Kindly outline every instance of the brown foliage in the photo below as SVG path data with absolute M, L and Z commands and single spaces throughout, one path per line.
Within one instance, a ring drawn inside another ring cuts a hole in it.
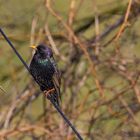
M 131 55 L 131 48 L 130 46 L 134 39 L 130 39 L 129 43 L 125 42 L 128 38 L 127 32 L 134 27 L 135 23 L 136 23 L 140 13 L 140 2 L 137 0 L 129 0 L 128 5 L 123 10 L 125 11 L 114 23 L 109 25 L 107 18 L 101 19 L 108 23 L 108 27 L 104 26 L 104 29 L 100 31 L 100 17 L 103 17 L 96 11 L 98 6 L 94 5 L 95 15 L 88 21 L 84 22 L 85 24 L 74 27 L 78 15 L 78 11 L 82 6 L 85 0 L 81 0 L 77 5 L 75 0 L 70 0 L 67 22 L 61 14 L 53 6 L 54 1 L 46 0 L 44 4 L 48 15 L 55 19 L 57 23 L 57 29 L 61 28 L 58 34 L 50 30 L 48 21 L 46 20 L 44 25 L 38 29 L 36 29 L 39 21 L 39 16 L 35 15 L 32 22 L 31 31 L 31 46 L 41 41 L 47 42 L 52 48 L 59 63 L 62 74 L 62 87 L 61 85 L 62 101 L 61 106 L 63 111 L 76 127 L 84 139 L 105 139 L 103 140 L 114 138 L 118 139 L 133 138 L 139 138 L 140 124 L 139 118 L 140 100 L 140 91 L 139 82 L 140 70 L 138 65 L 140 61 L 140 58 L 134 54 Z M 31 139 L 52 140 L 70 140 L 75 139 L 75 135 L 56 112 L 52 106 L 40 92 L 37 88 L 33 88 L 36 86 L 33 81 L 29 81 L 28 85 L 8 103 L 4 104 L 1 110 L 0 117 L 0 139 L 23 139 L 29 136 Z M 93 27 L 96 30 L 94 35 L 88 35 L 88 38 L 81 35 L 87 31 L 92 30 Z M 29 111 L 31 104 L 34 109 L 33 114 Z M 41 111 L 35 109 L 37 105 L 42 106 Z

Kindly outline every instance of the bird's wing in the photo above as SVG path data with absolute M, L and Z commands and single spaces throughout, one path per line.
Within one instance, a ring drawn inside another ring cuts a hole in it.
M 58 95 L 58 97 L 61 101 L 60 87 L 61 82 L 60 73 L 59 71 L 58 71 L 54 73 L 53 77 L 53 81 L 56 91 Z
M 61 101 L 60 88 L 61 80 L 61 76 L 60 72 L 57 67 L 57 65 L 53 57 L 52 56 L 50 60 L 54 67 L 55 71 L 55 73 L 53 75 L 53 81 L 56 91 L 58 95 L 58 97 Z

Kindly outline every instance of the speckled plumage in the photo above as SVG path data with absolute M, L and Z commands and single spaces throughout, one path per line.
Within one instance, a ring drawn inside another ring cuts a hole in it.
M 51 49 L 47 46 L 43 44 L 41 44 L 36 47 L 36 51 L 31 61 L 29 68 L 31 73 L 35 80 L 38 84 L 39 85 L 41 90 L 44 91 L 48 91 L 54 88 L 55 89 L 54 93 L 49 93 L 52 94 L 53 94 L 54 100 L 59 106 L 60 89 L 60 74 L 57 68 L 57 66 L 53 57 L 53 54 Z

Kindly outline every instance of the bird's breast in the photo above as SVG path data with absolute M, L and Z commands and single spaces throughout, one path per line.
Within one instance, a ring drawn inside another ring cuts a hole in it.
M 44 66 L 49 65 L 51 65 L 48 63 L 50 63 L 48 59 L 40 59 L 36 62 L 39 63 L 41 65 L 46 65 Z
M 46 73 L 51 76 L 52 75 L 54 74 L 55 70 L 53 64 L 47 59 L 43 59 L 45 60 L 38 60 L 38 64 L 40 71 L 43 71 L 41 72 Z

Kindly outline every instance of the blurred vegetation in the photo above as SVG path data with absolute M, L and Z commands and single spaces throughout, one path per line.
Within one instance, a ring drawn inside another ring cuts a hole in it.
M 56 61 L 62 74 L 62 84 L 61 86 L 62 100 L 61 106 L 67 117 L 71 120 L 85 140 L 140 140 L 140 121 L 139 119 L 140 115 L 140 81 L 139 77 L 140 73 L 140 38 L 140 34 L 139 30 L 140 24 L 139 16 L 140 12 L 140 0 L 132 0 L 131 8 L 129 11 L 128 6 L 131 0 L 68 0 L 39 0 L 26 0 L 22 1 L 16 0 L 0 0 L 0 26 L 4 31 L 27 63 L 29 64 L 32 56 L 32 51 L 29 45 L 36 45 L 40 42 L 44 42 L 51 46 L 54 52 Z M 11 140 L 72 140 L 76 139 L 70 128 L 64 122 L 52 106 L 40 91 L 38 86 L 35 83 L 20 61 L 8 45 L 1 35 L 0 38 L 0 125 L 0 139 Z M 127 12 L 129 14 L 126 24 L 124 21 Z M 125 25 L 122 31 L 120 30 L 123 24 Z M 117 37 L 120 31 L 120 36 Z

